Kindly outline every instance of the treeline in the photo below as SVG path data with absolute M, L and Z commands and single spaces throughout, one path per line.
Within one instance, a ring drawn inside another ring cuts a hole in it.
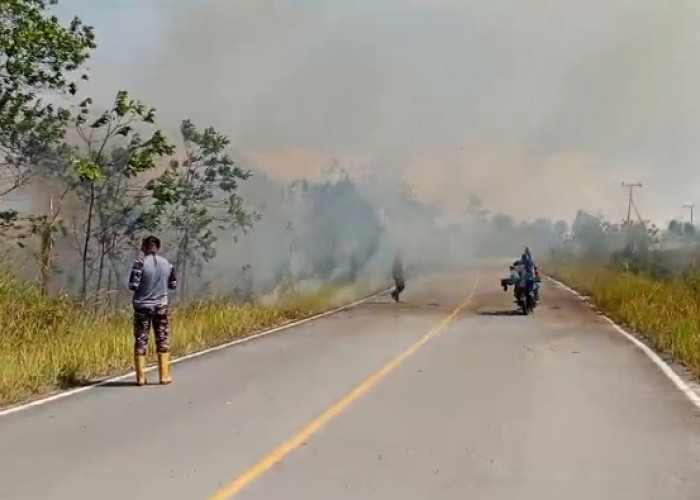
M 378 173 L 351 175 L 334 160 L 326 170 L 326 177 L 314 182 L 302 179 L 286 187 L 263 175 L 244 159 L 230 156 L 230 139 L 219 131 L 183 119 L 178 137 L 167 137 L 158 126 L 156 110 L 120 90 L 111 103 L 94 103 L 90 97 L 80 95 L 79 82 L 89 79 L 83 69 L 96 45 L 94 30 L 76 18 L 66 26 L 50 15 L 50 0 L 10 0 L 0 5 L 0 225 L 4 247 L 15 246 L 33 251 L 36 266 L 11 266 L 25 277 L 36 277 L 43 294 L 65 290 L 96 306 L 117 306 L 128 298 L 124 280 L 143 234 L 157 232 L 165 243 L 167 255 L 175 262 L 182 280 L 180 299 L 217 291 L 243 299 L 307 284 L 349 282 L 363 275 L 389 275 L 393 255 L 400 249 L 412 271 L 457 267 L 480 255 L 511 255 L 524 244 L 544 252 L 566 227 L 543 220 L 517 224 L 505 215 L 488 215 L 477 197 L 471 197 L 470 213 L 448 220 L 432 206 L 419 200 L 411 187 Z M 18 193 L 34 202 L 29 209 L 8 206 L 9 196 Z
M 696 270 L 700 253 L 700 234 L 695 226 L 688 222 L 673 220 L 663 229 L 648 221 L 635 220 L 616 223 L 605 220 L 602 216 L 579 211 L 572 223 L 570 229 L 565 238 L 551 249 L 551 256 L 560 263 L 581 262 L 609 266 L 623 270 L 644 274 L 657 279 L 668 279 L 690 275 Z
M 39 287 L 46 294 L 55 269 L 57 247 L 66 256 L 71 250 L 77 259 L 62 259 L 70 271 L 65 281 L 83 300 L 98 303 L 113 300 L 103 293 L 117 289 L 140 236 L 153 230 L 165 235 L 174 251 L 172 256 L 184 281 L 181 294 L 188 294 L 188 275 L 213 257 L 216 240 L 214 230 L 221 227 L 233 232 L 245 232 L 252 224 L 256 215 L 246 210 L 238 193 L 239 184 L 251 176 L 228 156 L 229 139 L 212 128 L 200 128 L 186 119 L 180 125 L 179 148 L 156 127 L 156 110 L 120 91 L 109 106 L 96 105 L 89 96 L 78 99 L 80 81 L 89 79 L 81 69 L 96 46 L 94 32 L 76 17 L 67 27 L 48 12 L 51 2 L 40 0 L 11 0 L 0 5 L 0 201 L 15 193 L 36 195 L 37 190 L 45 191 L 49 207 L 43 214 L 29 213 L 5 206 L 0 214 L 4 242 L 11 240 L 22 248 L 30 238 L 35 239 Z
M 656 279 L 669 279 L 693 274 L 700 263 L 700 232 L 692 223 L 673 220 L 663 229 L 648 220 L 636 220 L 612 222 L 599 215 L 579 210 L 571 222 L 562 220 L 540 219 L 529 221 L 517 221 L 506 214 L 493 214 L 484 208 L 482 201 L 472 195 L 471 211 L 472 233 L 476 242 L 476 255 L 481 256 L 511 256 L 515 258 L 525 245 L 530 246 L 539 261 L 553 261 L 559 264 L 583 263 L 607 266 L 617 269 L 643 274 Z
M 89 96 L 80 96 L 80 83 L 90 77 L 83 69 L 97 43 L 93 29 L 76 18 L 66 26 L 50 13 L 52 0 L 8 0 L 0 5 L 0 225 L 6 258 L 16 257 L 13 247 L 32 251 L 37 266 L 19 266 L 11 259 L 12 272 L 36 277 L 43 295 L 64 290 L 95 306 L 117 306 L 126 299 L 125 278 L 142 236 L 153 231 L 160 234 L 181 277 L 180 299 L 186 299 L 209 290 L 235 295 L 242 299 L 309 282 L 349 282 L 363 273 L 388 273 L 393 255 L 399 249 L 405 250 L 417 266 L 443 262 L 435 246 L 447 234 L 439 225 L 434 209 L 418 201 L 409 188 L 388 179 L 352 178 L 335 162 L 324 179 L 314 182 L 301 180 L 285 187 L 255 171 L 255 166 L 230 155 L 230 139 L 219 131 L 183 119 L 178 137 L 167 137 L 158 125 L 156 109 L 119 90 L 112 103 L 95 103 Z M 32 200 L 29 208 L 8 205 L 13 194 Z
M 243 200 L 261 217 L 248 233 L 237 241 L 220 241 L 220 257 L 213 260 L 203 274 L 201 282 L 203 289 L 226 290 L 227 283 L 232 283 L 235 294 L 242 298 L 269 293 L 277 289 L 348 283 L 362 277 L 389 277 L 393 257 L 396 251 L 403 250 L 412 266 L 420 266 L 421 261 L 435 263 L 439 252 L 425 247 L 430 238 L 444 238 L 433 209 L 428 204 L 418 201 L 406 186 L 389 181 L 378 183 L 362 175 L 352 176 L 335 161 L 322 178 L 316 181 L 300 180 L 284 186 L 260 174 L 254 177 L 242 190 Z

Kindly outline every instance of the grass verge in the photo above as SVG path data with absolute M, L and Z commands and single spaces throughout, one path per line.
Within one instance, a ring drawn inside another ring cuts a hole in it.
M 618 323 L 646 336 L 658 350 L 669 354 L 677 361 L 685 366 L 696 379 L 700 379 L 700 275 L 692 275 L 685 278 L 671 281 L 659 281 L 647 277 L 600 266 L 568 265 L 570 266 L 554 266 L 552 276 L 591 298 L 593 303 Z
M 133 341 L 130 311 L 119 311 L 97 316 L 86 311 L 67 298 L 44 298 L 32 284 L 25 284 L 0 273 L 0 407 L 18 403 L 34 397 L 85 384 L 98 378 L 130 371 L 133 367 Z M 350 288 L 336 288 L 324 287 L 309 293 L 292 293 L 277 301 L 268 303 L 234 304 L 222 299 L 212 299 L 177 308 L 173 312 L 173 327 L 172 348 L 174 357 L 247 336 L 261 330 L 307 317 L 353 301 L 371 292 L 371 284 L 361 284 Z M 151 335 L 150 361 L 154 360 L 153 340 Z

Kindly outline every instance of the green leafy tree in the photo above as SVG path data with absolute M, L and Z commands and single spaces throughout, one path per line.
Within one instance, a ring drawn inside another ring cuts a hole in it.
M 77 72 L 89 56 L 90 49 L 95 48 L 93 28 L 83 24 L 76 16 L 68 26 L 62 25 L 56 17 L 49 14 L 48 10 L 55 0 L 1 0 L 0 5 L 0 197 L 13 191 L 30 181 L 34 172 L 33 166 L 52 154 L 54 148 L 63 138 L 72 115 L 69 110 L 56 104 L 57 97 L 77 94 L 77 78 L 87 79 L 86 75 L 78 76 Z
M 238 191 L 239 183 L 251 177 L 251 172 L 240 167 L 227 153 L 230 142 L 229 138 L 210 127 L 200 132 L 190 120 L 183 120 L 180 129 L 184 145 L 184 161 L 173 160 L 165 173 L 149 182 L 147 188 L 152 194 L 154 205 L 150 213 L 151 220 L 162 222 L 161 228 L 173 236 L 176 255 L 175 262 L 179 275 L 181 297 L 186 297 L 190 268 L 197 275 L 201 274 L 202 266 L 216 256 L 217 230 L 233 230 L 235 239 L 238 230 L 246 232 L 258 217 L 256 213 L 247 210 Z
M 138 230 L 157 225 L 145 210 L 139 212 L 139 208 L 149 199 L 144 182 L 140 182 L 139 175 L 152 171 L 156 167 L 158 159 L 172 154 L 174 150 L 160 130 L 154 130 L 155 110 L 138 101 L 131 99 L 126 91 L 118 91 L 111 108 L 101 114 L 94 120 L 89 120 L 91 100 L 84 101 L 76 121 L 76 130 L 83 143 L 68 150 L 69 163 L 63 177 L 85 209 L 82 219 L 74 222 L 74 239 L 81 258 L 81 296 L 86 300 L 88 292 L 88 284 L 94 275 L 96 292 L 102 289 L 106 266 L 110 260 L 114 264 L 121 243 L 130 240 Z M 140 133 L 148 129 L 148 138 L 144 139 Z

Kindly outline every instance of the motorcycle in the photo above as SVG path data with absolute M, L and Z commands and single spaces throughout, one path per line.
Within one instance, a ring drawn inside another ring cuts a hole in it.
M 541 281 L 538 275 L 533 277 L 518 277 L 520 278 L 511 277 L 501 280 L 501 285 L 505 292 L 509 286 L 513 286 L 515 301 L 524 314 L 527 315 L 533 312 L 537 304 L 537 301 L 535 295 L 535 287 L 538 286 Z
M 525 278 L 519 282 L 521 283 L 516 284 L 514 288 L 516 302 L 525 316 L 533 312 L 537 304 L 534 292 L 534 278 Z

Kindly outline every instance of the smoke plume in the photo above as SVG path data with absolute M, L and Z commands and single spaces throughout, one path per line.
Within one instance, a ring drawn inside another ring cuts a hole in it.
M 247 0 L 131 0 L 118 3 L 66 0 L 60 3 L 61 13 L 78 14 L 97 27 L 99 49 L 92 62 L 94 76 L 87 90 L 105 101 L 120 87 L 156 106 L 165 126 L 173 131 L 184 116 L 203 126 L 212 124 L 232 138 L 237 154 L 282 183 L 301 178 L 316 179 L 333 156 L 347 169 L 388 184 L 414 186 L 418 196 L 441 210 L 459 215 L 466 211 L 471 193 L 478 195 L 494 211 L 508 213 L 518 220 L 538 217 L 571 219 L 579 208 L 617 219 L 627 211 L 622 181 L 643 181 L 637 202 L 642 215 L 661 223 L 683 214 L 682 202 L 700 197 L 700 142 L 700 67 L 694 63 L 700 55 L 700 3 L 688 1 L 661 3 L 650 0 L 588 0 L 580 3 L 549 0 L 361 0 L 356 2 Z

